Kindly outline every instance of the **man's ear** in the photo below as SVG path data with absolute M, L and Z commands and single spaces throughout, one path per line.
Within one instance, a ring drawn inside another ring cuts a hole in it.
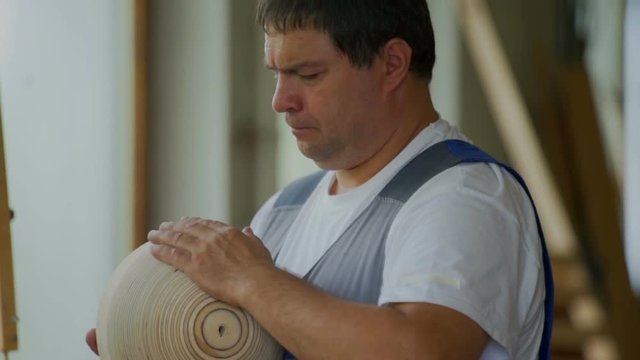
M 385 44 L 382 50 L 382 58 L 384 62 L 385 77 L 385 91 L 393 91 L 403 82 L 409 71 L 412 55 L 412 49 L 405 40 L 398 38 L 393 38 Z

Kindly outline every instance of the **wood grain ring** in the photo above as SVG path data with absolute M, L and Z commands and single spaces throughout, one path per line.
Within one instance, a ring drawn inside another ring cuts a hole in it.
M 282 359 L 283 349 L 247 312 L 216 300 L 207 295 L 182 273 L 155 259 L 150 252 L 150 243 L 145 243 L 124 259 L 112 274 L 101 300 L 97 324 L 97 340 L 102 359 L 114 360 L 133 359 L 178 360 L 209 360 L 220 359 L 233 360 Z

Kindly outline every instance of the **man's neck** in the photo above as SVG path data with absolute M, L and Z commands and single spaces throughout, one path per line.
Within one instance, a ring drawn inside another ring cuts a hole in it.
M 332 185 L 330 191 L 332 195 L 340 194 L 348 191 L 365 183 L 374 176 L 388 164 L 426 127 L 439 119 L 439 115 L 433 107 L 428 92 L 426 93 L 427 101 L 425 102 L 424 98 L 418 99 L 409 106 L 399 109 L 396 116 L 394 114 L 394 121 L 400 121 L 400 125 L 380 150 L 367 160 L 353 168 L 340 170 L 336 171 L 336 179 Z

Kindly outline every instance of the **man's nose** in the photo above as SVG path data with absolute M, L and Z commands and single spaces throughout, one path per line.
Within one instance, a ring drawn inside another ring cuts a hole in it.
M 287 112 L 288 113 L 296 112 L 300 110 L 300 104 L 301 104 L 299 95 L 294 85 L 289 81 L 281 76 L 278 79 L 272 101 L 273 110 L 279 113 Z

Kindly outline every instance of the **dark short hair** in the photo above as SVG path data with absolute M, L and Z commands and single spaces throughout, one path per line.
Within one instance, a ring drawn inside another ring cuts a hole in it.
M 426 0 L 259 0 L 257 14 L 257 22 L 267 32 L 286 33 L 290 31 L 302 29 L 314 29 L 327 33 L 337 48 L 347 56 L 353 65 L 363 68 L 371 66 L 375 57 L 386 43 L 393 38 L 400 38 L 406 41 L 412 49 L 412 56 L 410 70 L 419 76 L 430 81 L 435 60 L 435 45 L 433 29 Z

